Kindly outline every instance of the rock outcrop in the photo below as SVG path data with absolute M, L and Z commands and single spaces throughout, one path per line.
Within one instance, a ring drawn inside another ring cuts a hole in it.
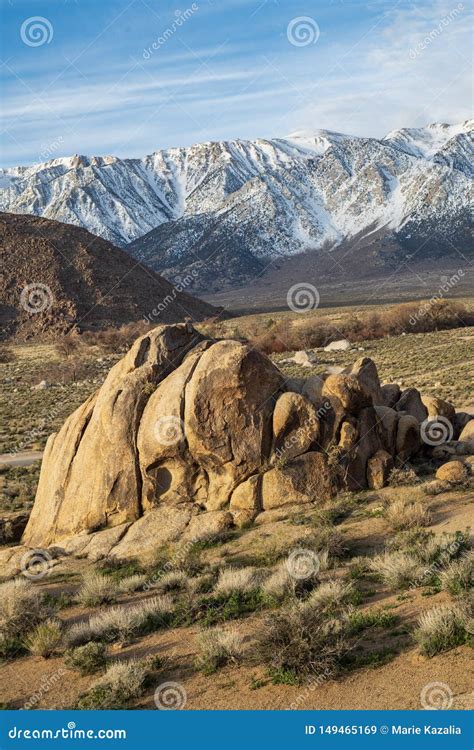
M 295 390 L 269 358 L 246 345 L 233 340 L 209 341 L 188 325 L 178 324 L 158 327 L 136 341 L 124 358 L 113 367 L 101 388 L 69 417 L 59 432 L 48 439 L 35 503 L 22 543 L 35 548 L 58 544 L 72 554 L 87 555 L 94 559 L 110 554 L 120 557 L 131 557 L 178 538 L 190 539 L 242 525 L 262 513 L 294 505 L 321 503 L 343 489 L 382 488 L 393 466 L 401 465 L 421 449 L 420 420 L 427 411 L 417 391 L 381 387 L 374 362 L 364 357 L 341 374 L 295 383 Z M 444 413 L 452 412 L 443 402 Z M 469 422 L 463 429 L 470 435 Z

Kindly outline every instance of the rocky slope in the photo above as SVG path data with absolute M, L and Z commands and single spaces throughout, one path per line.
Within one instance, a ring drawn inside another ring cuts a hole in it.
M 198 321 L 215 313 L 216 309 L 178 289 L 149 269 L 144 268 L 122 250 L 80 228 L 41 218 L 0 214 L 0 317 L 2 336 L 16 335 L 21 338 L 64 333 L 75 327 L 81 329 L 94 329 L 120 325 L 149 316 L 152 322 L 182 322 L 187 316 Z
M 458 125 L 433 124 L 424 128 L 395 130 L 382 140 L 356 137 L 325 131 L 295 134 L 284 139 L 206 143 L 156 152 L 141 159 L 78 156 L 58 159 L 38 165 L 0 171 L 0 207 L 16 213 L 32 213 L 76 224 L 125 247 L 128 251 L 168 277 L 194 270 L 196 288 L 207 290 L 238 284 L 262 273 L 270 261 L 310 250 L 315 252 L 315 265 L 322 251 L 376 235 L 375 264 L 414 256 L 430 258 L 461 253 L 469 256 L 469 195 L 473 177 L 472 120 Z

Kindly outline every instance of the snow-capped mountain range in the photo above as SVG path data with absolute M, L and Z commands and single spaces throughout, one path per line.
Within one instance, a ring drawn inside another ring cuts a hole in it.
M 203 289 L 239 283 L 262 270 L 268 260 L 310 251 L 329 250 L 356 238 L 372 235 L 380 240 L 394 242 L 398 252 L 412 255 L 419 252 L 442 254 L 457 250 L 472 257 L 468 242 L 469 210 L 474 172 L 473 120 L 456 125 L 434 123 L 423 128 L 394 130 L 381 140 L 318 130 L 311 133 L 297 132 L 285 138 L 211 142 L 159 151 L 140 159 L 77 156 L 54 159 L 42 164 L 0 170 L 0 209 L 7 212 L 33 214 L 80 226 L 124 248 L 163 274 L 171 277 L 196 268 L 197 287 Z

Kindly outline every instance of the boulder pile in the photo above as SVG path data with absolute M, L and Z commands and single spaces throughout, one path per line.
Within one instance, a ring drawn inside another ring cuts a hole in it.
M 136 555 L 170 540 L 194 538 L 244 524 L 273 510 L 321 503 L 340 491 L 383 487 L 393 467 L 401 466 L 427 444 L 422 434 L 431 416 L 440 416 L 472 439 L 472 422 L 469 415 L 456 415 L 451 405 L 434 398 L 423 399 L 414 387 L 402 392 L 397 384 L 381 385 L 374 361 L 363 357 L 340 374 L 288 380 L 269 358 L 237 340 L 209 341 L 188 324 L 160 326 L 138 339 L 128 353 L 112 368 L 102 386 L 71 415 L 58 433 L 51 435 L 46 446 L 35 503 L 22 542 L 37 549 L 59 544 L 66 551 L 95 559 L 108 554 L 123 558 Z M 448 442 L 459 435 L 447 434 Z

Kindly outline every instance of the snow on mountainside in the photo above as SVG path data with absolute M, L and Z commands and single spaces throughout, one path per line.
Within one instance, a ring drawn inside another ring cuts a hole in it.
M 395 130 L 381 140 L 345 135 L 324 130 L 294 133 L 282 139 L 201 143 L 190 147 L 162 150 L 141 159 L 75 156 L 28 167 L 0 170 L 0 209 L 16 213 L 29 213 L 79 225 L 121 246 L 169 277 L 196 268 L 197 287 L 208 288 L 228 283 L 235 284 L 261 271 L 269 260 L 312 250 L 330 249 L 364 233 L 391 239 L 401 251 L 411 255 L 423 245 L 427 254 L 448 253 L 457 244 L 465 255 L 469 224 L 469 196 L 473 174 L 473 120 L 457 125 L 435 123 L 424 128 Z

